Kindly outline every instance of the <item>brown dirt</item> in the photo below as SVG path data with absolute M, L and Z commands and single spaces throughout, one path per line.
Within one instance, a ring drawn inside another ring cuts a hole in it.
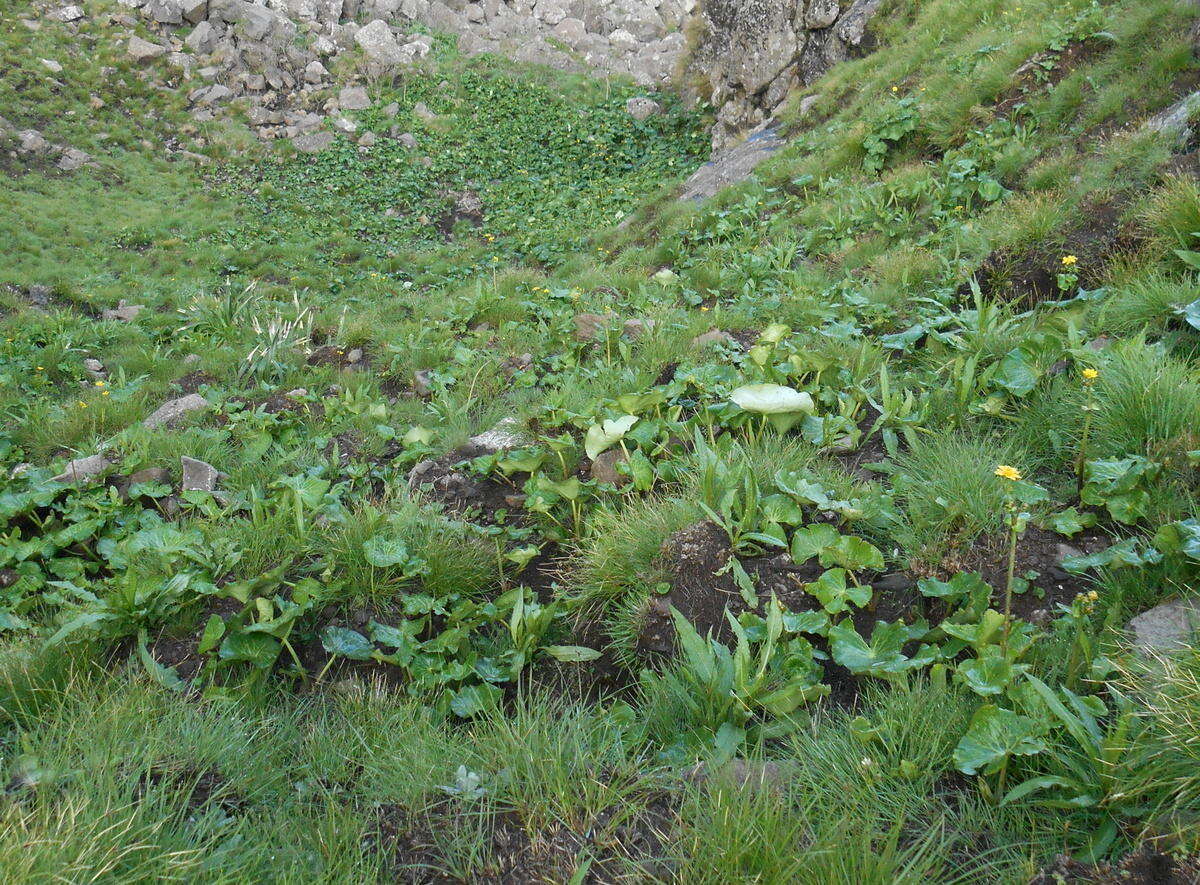
M 229 817 L 242 812 L 248 804 L 246 799 L 229 786 L 229 781 L 214 767 L 199 767 L 194 764 L 165 761 L 155 764 L 140 777 L 134 789 L 134 801 L 143 801 L 152 789 L 161 788 L 173 791 L 186 792 L 186 809 L 189 815 L 201 812 L 210 807 L 216 807 Z
M 1066 885 L 1090 883 L 1094 885 L 1196 885 L 1200 880 L 1200 858 L 1178 859 L 1146 846 L 1116 862 L 1091 865 L 1073 859 L 1066 855 L 1059 856 L 1031 880 L 1030 885 Z
M 702 636 L 709 633 L 728 645 L 734 637 L 725 614 L 726 609 L 736 617 L 747 609 L 731 574 L 717 574 L 728 563 L 731 552 L 728 537 L 722 528 L 706 520 L 675 533 L 664 543 L 661 558 L 671 589 L 666 595 L 652 599 L 636 644 L 640 654 L 651 661 L 671 655 L 675 648 L 675 633 L 670 612 L 672 605 L 686 617 Z M 785 608 L 797 613 L 818 608 L 819 602 L 804 590 L 803 584 L 816 580 L 824 570 L 815 559 L 798 566 L 787 553 L 773 553 L 739 560 L 754 584 L 761 605 L 774 594 Z M 851 612 L 852 620 L 857 631 L 868 637 L 877 621 L 915 620 L 919 615 L 920 598 L 915 589 L 915 581 L 907 575 L 878 575 L 861 572 L 860 579 L 875 589 L 872 607 Z M 858 693 L 858 680 L 832 661 L 825 662 L 826 682 L 833 689 L 832 696 L 836 703 L 851 704 Z
M 1036 54 L 1020 66 L 1014 73 L 1012 82 L 995 100 L 993 111 L 997 117 L 1007 117 L 1020 105 L 1026 103 L 1031 96 L 1038 92 L 1051 90 L 1078 68 L 1095 60 L 1111 48 L 1113 44 L 1104 40 L 1090 38 L 1080 41 L 1074 41 L 1060 52 L 1047 50 Z
M 155 661 L 164 666 L 173 668 L 182 680 L 189 681 L 198 674 L 206 659 L 198 653 L 199 638 L 204 625 L 212 615 L 216 614 L 226 619 L 241 611 L 243 605 L 230 597 L 211 597 L 198 620 L 199 627 L 193 634 L 181 636 L 169 632 L 165 629 L 148 644 L 148 650 Z M 128 654 L 119 656 L 122 661 Z
M 636 880 L 663 880 L 670 872 L 656 859 L 677 816 L 670 794 L 660 793 L 647 797 L 645 808 L 630 818 L 627 805 L 605 809 L 579 833 L 560 822 L 530 833 L 518 813 L 507 811 L 469 815 L 452 800 L 442 800 L 423 812 L 415 812 L 393 804 L 382 805 L 363 840 L 366 849 L 385 856 L 389 882 L 406 883 L 446 883 L 461 881 L 447 872 L 442 846 L 455 828 L 474 818 L 466 827 L 479 827 L 484 835 L 484 860 L 472 872 L 470 881 L 482 885 L 527 885 L 531 883 L 561 883 L 570 880 L 586 857 L 593 859 L 581 883 L 610 883 L 629 880 L 622 874 L 631 862 L 642 869 Z
M 348 357 L 355 347 L 335 344 L 327 344 L 316 348 L 308 357 L 306 363 L 310 366 L 330 366 L 344 370 L 365 370 L 369 368 L 371 361 L 370 353 L 364 348 L 357 348 L 363 351 L 361 359 L 353 362 L 349 361 Z
M 202 386 L 216 384 L 218 381 L 217 377 L 208 372 L 201 370 L 195 370 L 184 375 L 174 381 L 173 385 L 177 387 L 182 394 L 189 394 L 197 392 Z
M 508 481 L 478 475 L 458 464 L 486 453 L 472 446 L 464 446 L 438 458 L 422 462 L 414 467 L 409 476 L 411 487 L 419 490 L 427 499 L 443 505 L 448 512 L 477 523 L 489 525 L 520 523 L 523 515 L 520 487 L 526 476 L 521 473 Z
M 977 278 L 984 295 L 1012 302 L 1023 308 L 1033 307 L 1042 302 L 1066 298 L 1057 288 L 1057 275 L 1062 268 L 1061 260 L 1064 255 L 1073 254 L 1078 258 L 1079 286 L 1092 289 L 1103 279 L 1106 268 L 1114 257 L 1136 245 L 1135 234 L 1120 220 L 1127 202 L 1123 198 L 1084 203 L 1075 214 L 1080 221 L 1056 238 L 1015 250 L 1000 250 L 989 255 L 977 272 Z
M 1077 594 L 1092 589 L 1094 581 L 1086 575 L 1074 575 L 1063 570 L 1060 564 L 1064 554 L 1092 553 L 1104 549 L 1114 540 L 1102 531 L 1088 530 L 1069 539 L 1031 524 L 1018 541 L 1015 575 L 1020 578 L 1030 571 L 1038 573 L 1024 594 L 1014 594 L 1012 604 L 1014 616 L 1039 624 L 1057 615 L 1057 604 L 1069 605 Z M 983 580 L 994 588 L 993 605 L 1002 605 L 1004 588 L 1007 575 L 1007 535 L 978 538 L 970 548 L 952 554 L 944 559 L 938 577 L 947 578 L 958 572 L 979 572 Z

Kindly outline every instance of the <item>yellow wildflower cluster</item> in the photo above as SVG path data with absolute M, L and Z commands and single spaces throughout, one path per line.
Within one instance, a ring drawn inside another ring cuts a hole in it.
M 1022 476 L 1018 469 L 1009 465 L 998 465 L 994 471 L 994 475 L 1014 482 L 1021 480 Z
M 1063 267 L 1076 267 L 1078 259 L 1075 255 L 1065 255 L 1061 260 Z

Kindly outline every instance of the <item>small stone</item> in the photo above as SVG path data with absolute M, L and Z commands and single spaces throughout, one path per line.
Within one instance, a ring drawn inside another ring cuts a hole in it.
M 736 341 L 729 333 L 715 328 L 709 331 L 696 336 L 691 340 L 691 346 L 701 348 L 713 344 L 730 344 Z
M 102 319 L 125 322 L 132 322 L 146 306 L 138 304 L 130 305 L 123 299 L 118 302 L 117 308 L 103 310 L 101 315 Z
M 659 103 L 647 97 L 641 96 L 628 98 L 625 106 L 628 114 L 634 119 L 640 122 L 645 120 L 652 116 L 656 116 L 662 114 L 662 108 Z
M 77 21 L 85 17 L 85 11 L 78 5 L 69 5 L 60 8 L 50 15 L 51 17 L 61 22 L 67 23 Z
M 624 486 L 631 481 L 630 476 L 617 472 L 617 465 L 628 460 L 623 450 L 618 448 L 608 450 L 599 454 L 592 462 L 590 468 L 591 478 L 598 482 L 612 484 L 618 487 Z
M 102 376 L 106 374 L 104 366 L 100 360 L 93 358 L 88 358 L 83 361 L 84 370 L 95 377 Z
M 430 110 L 423 102 L 417 102 L 414 106 L 412 112 L 415 117 L 426 123 L 434 122 L 438 119 L 438 115 Z
M 383 107 L 381 110 L 383 116 L 390 119 L 395 118 L 399 112 L 399 104 L 396 102 L 391 102 Z
M 429 370 L 418 370 L 413 372 L 412 379 L 412 387 L 415 393 L 421 397 L 428 397 L 432 392 L 432 380 Z
M 203 461 L 185 456 L 181 456 L 182 474 L 182 482 L 181 487 L 183 491 L 214 491 L 219 473 L 213 466 Z
M 502 420 L 489 430 L 470 438 L 469 444 L 473 446 L 493 453 L 521 447 L 529 444 L 530 440 L 520 431 L 518 422 L 512 416 Z
M 145 63 L 163 56 L 169 51 L 167 47 L 152 43 L 134 34 L 129 41 L 127 51 L 129 56 L 136 62 Z
M 417 141 L 415 137 L 412 133 L 406 132 L 399 135 L 396 140 L 404 147 L 407 149 L 415 149 L 417 146 Z
M 1170 600 L 1141 614 L 1129 621 L 1129 628 L 1133 635 L 1135 648 L 1144 655 L 1174 651 L 1188 647 L 1193 642 L 1200 627 L 1200 598 Z
M 92 484 L 98 476 L 113 466 L 103 455 L 96 454 L 86 457 L 72 460 L 67 463 L 63 472 L 52 478 L 52 481 L 79 485 Z
M 57 74 L 62 72 L 63 68 L 61 64 L 55 60 L 42 58 L 40 60 L 43 66 L 48 69 L 52 73 Z
M 308 389 L 301 387 L 300 388 L 296 388 L 286 392 L 285 396 L 289 398 L 296 399 L 302 398 L 308 395 Z
M 346 362 L 349 364 L 354 364 L 360 362 L 363 358 L 364 354 L 362 348 L 355 348 L 346 353 Z
M 169 426 L 183 416 L 191 412 L 206 409 L 209 405 L 207 400 L 199 394 L 191 393 L 179 398 L 167 401 L 156 410 L 142 422 L 142 426 L 147 429 L 152 429 L 165 425 Z
M 572 318 L 576 328 L 575 336 L 578 341 L 592 341 L 601 336 L 613 319 L 612 315 L 601 315 L 590 313 L 581 313 Z
M 329 75 L 328 71 L 322 63 L 316 60 L 314 60 L 305 67 L 304 76 L 306 82 L 312 84 L 317 84 L 327 79 Z
M 623 328 L 623 334 L 628 337 L 635 340 L 641 337 L 648 332 L 652 331 L 656 324 L 654 320 L 631 319 L 624 321 Z
M 376 143 L 377 137 L 375 133 L 367 130 L 358 140 L 358 145 L 362 147 L 371 147 Z
M 734 758 L 714 770 L 708 762 L 699 762 L 684 773 L 685 779 L 691 783 L 700 784 L 714 782 L 720 786 L 740 789 L 751 788 L 756 789 L 764 787 L 774 789 L 781 787 L 784 781 L 784 773 L 779 764 L 772 761 L 759 762 L 738 758 Z
M 170 472 L 164 468 L 158 467 L 150 467 L 135 472 L 127 478 L 124 485 L 128 489 L 136 485 L 147 483 L 168 483 L 170 479 Z
M 369 108 L 372 104 L 365 88 L 361 87 L 345 87 L 338 93 L 338 104 L 344 110 L 363 110 Z
M 291 143 L 296 150 L 302 153 L 309 154 L 317 153 L 328 148 L 333 144 L 335 137 L 332 132 L 324 131 L 319 131 L 296 136 L 291 139 Z

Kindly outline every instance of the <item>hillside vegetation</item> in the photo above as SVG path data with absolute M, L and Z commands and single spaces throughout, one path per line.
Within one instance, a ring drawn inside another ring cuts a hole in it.
M 46 9 L 0 0 L 0 863 L 6 881 L 366 882 L 1200 882 L 1200 646 L 1189 633 L 1200 604 L 1200 140 L 1180 103 L 1200 87 L 1199 8 L 1180 0 L 889 0 L 873 22 L 875 49 L 792 94 L 777 127 L 788 143 L 745 181 L 704 202 L 678 200 L 681 182 L 707 159 L 712 110 L 656 93 L 661 113 L 631 117 L 634 84 L 462 53 L 445 35 L 403 76 L 371 81 L 356 135 L 311 155 L 257 139 L 237 116 L 198 121 L 166 59 L 135 65 L 118 4 L 97 0 L 70 31 Z M 89 157 L 76 169 L 27 150 L 29 130 Z

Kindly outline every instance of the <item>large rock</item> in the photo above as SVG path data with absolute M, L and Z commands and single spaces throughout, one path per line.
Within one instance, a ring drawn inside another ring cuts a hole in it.
M 203 461 L 185 456 L 181 456 L 182 478 L 182 483 L 181 487 L 183 491 L 214 491 L 219 474 L 217 470 L 211 465 Z
M 72 460 L 67 463 L 63 472 L 51 479 L 56 482 L 69 483 L 80 485 L 85 485 L 94 483 L 100 475 L 114 465 L 102 455 L 96 454 L 89 456 Z
M 291 139 L 291 143 L 296 150 L 302 153 L 309 154 L 318 153 L 330 147 L 334 143 L 335 137 L 333 133 L 328 131 L 318 131 L 295 136 Z
M 725 147 L 743 133 L 769 121 L 792 89 L 813 82 L 832 66 L 868 44 L 868 26 L 883 0 L 856 0 L 844 8 L 837 0 L 706 0 L 692 30 L 697 37 L 683 76 L 688 99 L 707 97 L 717 109 L 717 125 L 714 129 L 714 148 Z M 695 82 L 705 82 L 705 89 L 694 88 Z
M 1200 628 L 1200 597 L 1168 601 L 1133 618 L 1129 624 L 1135 648 L 1143 654 L 1153 654 L 1173 651 L 1187 647 L 1193 643 Z
M 187 46 L 195 53 L 205 55 L 212 53 L 216 47 L 217 39 L 217 32 L 209 21 L 200 21 L 184 41 Z
M 365 88 L 361 87 L 352 87 L 348 86 L 340 90 L 338 97 L 338 104 L 341 109 L 346 110 L 365 110 L 371 106 L 371 101 Z
M 128 55 L 137 63 L 143 64 L 166 55 L 169 50 L 168 47 L 152 43 L 134 34 L 130 38 L 127 48 Z
M 142 422 L 142 426 L 147 429 L 152 429 L 162 426 L 170 426 L 186 414 L 206 409 L 210 406 L 204 397 L 196 393 L 192 393 L 166 402 L 157 409 Z
M 405 63 L 412 58 L 405 53 L 387 23 L 379 19 L 375 19 L 357 31 L 353 39 L 361 49 L 368 60 L 384 66 L 397 66 Z

